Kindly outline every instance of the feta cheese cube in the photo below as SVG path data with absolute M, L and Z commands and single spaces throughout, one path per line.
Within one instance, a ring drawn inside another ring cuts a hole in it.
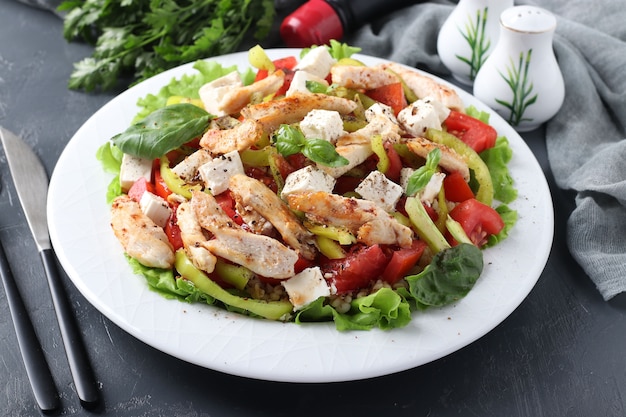
M 321 297 L 326 297 L 330 296 L 331 292 L 329 287 L 321 272 L 321 268 L 317 267 L 307 268 L 295 275 L 291 278 L 282 282 L 291 302 L 294 306 L 294 310 L 298 310 L 302 308 Z
M 280 196 L 284 198 L 288 195 L 296 192 L 317 191 L 322 191 L 332 193 L 334 187 L 337 180 L 315 166 L 310 165 L 293 172 L 286 177 L 284 186 Z
M 328 82 L 324 79 L 316 76 L 304 70 L 300 70 L 295 72 L 289 87 L 285 94 L 288 97 L 296 92 L 303 93 L 310 93 L 306 86 L 306 81 L 312 81 L 328 86 Z
M 353 168 L 364 162 L 367 158 L 373 154 L 371 144 L 367 144 L 352 144 L 336 147 L 337 153 L 346 158 L 350 162 L 346 165 L 335 167 L 331 167 L 319 164 L 316 166 L 333 177 L 338 178 Z
M 403 167 L 400 172 L 400 184 L 403 189 L 405 194 L 407 194 L 407 190 L 409 179 L 411 176 L 415 171 L 415 169 L 408 167 Z
M 140 201 L 140 205 L 142 212 L 152 220 L 159 226 L 163 228 L 165 227 L 171 215 L 171 209 L 166 200 L 148 191 L 147 191 L 142 194 Z
M 379 171 L 372 171 L 359 185 L 355 190 L 358 193 L 365 199 L 373 202 L 388 212 L 392 212 L 403 193 L 403 190 L 401 186 L 388 179 L 384 174 Z
M 414 136 L 422 136 L 428 128 L 440 129 L 443 122 L 449 113 L 449 110 L 444 107 L 441 103 L 433 99 L 428 98 L 416 101 L 400 111 L 397 117 L 398 120 L 405 130 Z
M 301 70 L 306 71 L 320 78 L 325 78 L 329 73 L 331 68 L 336 62 L 336 61 L 325 46 L 318 46 L 310 50 L 295 67 L 296 70 Z
M 428 96 L 421 99 L 422 102 L 429 104 L 431 104 L 437 113 L 438 116 L 441 123 L 447 118 L 450 113 L 450 109 L 438 100 L 430 96 Z
M 438 196 L 438 194 L 443 184 L 443 181 L 445 177 L 445 173 L 438 172 L 433 174 L 433 175 L 423 190 L 420 191 L 419 196 L 420 199 L 424 204 L 431 205 Z
M 190 155 L 186 157 L 183 161 L 179 162 L 172 170 L 176 175 L 186 182 L 190 182 L 197 174 L 200 166 L 212 160 L 213 158 L 207 150 L 203 149 L 199 149 Z
M 343 121 L 339 112 L 335 111 L 319 109 L 314 109 L 309 112 L 300 123 L 300 128 L 307 139 L 322 139 L 333 143 L 340 137 L 347 133 L 343 130 Z
M 127 192 L 138 179 L 142 177 L 146 178 L 149 183 L 151 179 L 152 166 L 153 160 L 141 158 L 128 154 L 124 154 L 122 158 L 119 177 L 122 191 Z
M 237 174 L 245 174 L 242 162 L 238 151 L 235 150 L 215 158 L 199 167 L 199 172 L 202 178 L 205 183 L 205 187 L 210 190 L 213 195 L 217 195 L 225 191 L 229 186 L 229 181 L 231 177 Z
M 376 102 L 365 111 L 365 116 L 367 121 L 371 122 L 376 115 L 380 115 L 386 117 L 393 122 L 397 124 L 398 122 L 397 118 L 395 117 L 393 109 L 389 106 L 382 103 Z
M 206 111 L 211 114 L 217 116 L 223 116 L 227 114 L 222 109 L 222 100 L 225 94 L 235 88 L 242 87 L 243 83 L 239 74 L 236 70 L 230 73 L 208 83 L 199 88 L 199 95 Z

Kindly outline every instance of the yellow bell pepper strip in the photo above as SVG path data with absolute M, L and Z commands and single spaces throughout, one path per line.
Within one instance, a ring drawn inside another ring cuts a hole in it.
M 338 242 L 342 245 L 348 245 L 356 243 L 356 237 L 351 232 L 344 228 L 330 225 L 316 224 L 307 221 L 303 224 L 309 231 L 317 236 L 322 236 L 333 240 Z
M 446 203 L 445 191 L 442 186 L 438 194 L 438 202 L 436 210 L 437 216 L 437 220 L 435 223 L 439 230 L 443 233 L 446 229 L 446 220 L 448 217 L 448 211 L 449 213 L 448 207 Z
M 191 98 L 180 96 L 169 96 L 166 102 L 166 106 L 182 103 L 189 103 L 194 105 L 200 108 L 204 109 L 204 103 L 199 99 L 195 98 Z
M 454 150 L 465 158 L 469 168 L 474 173 L 474 177 L 479 186 L 475 198 L 486 205 L 491 206 L 494 192 L 493 184 L 489 170 L 487 166 L 477 153 L 469 146 L 453 135 L 440 130 L 430 128 L 426 132 L 426 138 L 434 142 L 445 145 Z
M 254 278 L 254 272 L 243 266 L 230 263 L 218 258 L 215 267 L 215 271 L 222 280 L 232 285 L 239 290 L 243 290 L 250 279 Z
M 318 235 L 316 239 L 317 246 L 320 252 L 325 256 L 330 259 L 342 259 L 346 257 L 346 253 L 341 246 L 341 245 L 334 240 L 326 236 Z
M 269 166 L 269 157 L 273 149 L 269 146 L 267 146 L 261 149 L 247 149 L 240 152 L 240 156 L 243 164 L 247 166 L 256 167 L 265 167 Z
M 450 247 L 444 236 L 430 218 L 419 199 L 415 197 L 408 197 L 405 204 L 405 209 L 414 227 L 421 239 L 426 242 L 433 253 L 435 254 Z
M 169 165 L 169 160 L 167 156 L 162 156 L 160 159 L 160 174 L 168 188 L 172 192 L 180 195 L 184 197 L 188 200 L 191 199 L 192 193 L 195 190 L 199 191 L 203 188 L 199 185 L 190 185 L 186 183 L 175 173 L 171 169 Z
M 275 70 L 275 66 L 271 59 L 270 59 L 265 51 L 261 46 L 257 44 L 248 51 L 248 59 L 250 64 L 254 67 L 258 69 L 267 70 L 270 74 Z
M 383 140 L 381 135 L 375 135 L 371 137 L 371 146 L 373 151 L 378 158 L 377 166 L 377 170 L 384 174 L 388 171 L 390 164 L 389 157 L 385 149 L 383 144 Z
M 267 319 L 274 320 L 280 320 L 285 318 L 293 311 L 293 305 L 287 301 L 270 301 L 270 302 L 237 296 L 225 290 L 212 280 L 203 272 L 195 267 L 186 255 L 183 250 L 177 250 L 175 258 L 175 268 L 184 278 L 190 281 L 201 291 L 219 301 L 227 305 L 244 310 Z
M 446 227 L 449 232 L 455 240 L 459 243 L 465 243 L 469 244 L 474 245 L 474 244 L 468 236 L 461 224 L 448 215 L 447 216 L 445 222 Z

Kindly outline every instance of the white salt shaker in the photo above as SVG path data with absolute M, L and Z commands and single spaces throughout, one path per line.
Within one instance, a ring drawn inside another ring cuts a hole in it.
M 497 43 L 500 31 L 499 24 L 499 17 L 504 10 L 513 6 L 513 0 L 460 0 L 440 29 L 437 41 L 437 52 L 444 65 L 450 70 L 454 78 L 460 82 L 468 85 L 472 84 L 478 71 L 489 55 L 494 49 Z
M 474 96 L 495 110 L 518 131 L 528 131 L 536 128 L 556 114 L 563 103 L 565 92 L 563 78 L 553 50 L 552 41 L 557 22 L 555 17 L 549 11 L 533 6 L 517 6 L 504 11 L 500 18 L 500 37 L 495 49 L 480 69 L 475 79 L 473 91 Z

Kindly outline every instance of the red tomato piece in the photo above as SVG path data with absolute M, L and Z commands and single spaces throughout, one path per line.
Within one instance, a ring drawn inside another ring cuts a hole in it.
M 390 142 L 385 142 L 383 145 L 386 151 L 387 155 L 389 159 L 389 166 L 385 175 L 391 180 L 395 182 L 399 182 L 400 178 L 400 173 L 403 166 L 402 161 L 398 153 Z
M 277 97 L 285 94 L 289 87 L 293 78 L 294 73 L 293 69 L 297 64 L 297 59 L 293 56 L 287 56 L 289 57 L 280 58 L 273 61 L 276 70 L 282 70 L 285 74 L 285 78 L 284 82 L 282 86 L 276 93 Z M 260 81 L 268 76 L 269 74 L 268 70 L 263 69 L 259 69 L 256 74 L 254 82 Z
M 295 56 L 288 56 L 286 57 L 280 58 L 273 61 L 274 65 L 275 65 L 276 69 L 289 70 L 293 70 L 297 64 L 297 60 Z
M 243 224 L 243 220 L 240 216 L 235 209 L 235 201 L 232 196 L 228 190 L 215 196 L 215 199 L 222 209 L 236 224 L 241 225 Z
M 444 122 L 448 132 L 456 136 L 479 153 L 496 145 L 497 134 L 496 130 L 491 126 L 467 114 L 452 110 L 447 118 Z
M 146 178 L 142 177 L 135 181 L 131 187 L 128 192 L 128 196 L 139 203 L 144 192 L 148 191 L 149 192 L 154 193 L 154 185 L 146 180 Z
M 330 275 L 328 279 L 335 287 L 338 294 L 346 293 L 366 287 L 374 280 L 380 276 L 384 270 L 388 262 L 388 258 L 385 254 L 380 246 L 376 244 L 371 246 L 355 245 L 343 259 L 328 260 L 321 263 L 322 272 L 324 276 Z
M 156 159 L 153 166 L 154 190 L 155 194 L 167 200 L 167 197 L 172 194 L 172 191 L 170 190 L 160 174 L 160 163 L 159 159 Z
M 266 78 L 269 74 L 268 70 L 264 69 L 259 69 L 256 74 L 254 82 L 256 82 Z
M 464 179 L 462 175 L 457 171 L 455 171 L 446 175 L 443 183 L 446 199 L 453 202 L 461 202 L 475 197 L 468 183 Z
M 424 241 L 415 239 L 409 248 L 401 248 L 393 252 L 390 260 L 382 274 L 382 279 L 390 284 L 394 284 L 398 281 L 406 276 L 419 260 L 423 253 L 427 245 Z
M 301 255 L 299 255 L 299 257 L 295 265 L 294 266 L 295 272 L 298 273 L 307 268 L 309 268 L 315 266 L 314 262 L 305 258 Z
M 463 229 L 471 240 L 476 246 L 481 247 L 486 244 L 489 236 L 500 232 L 504 227 L 504 223 L 498 212 L 491 207 L 482 203 L 477 200 L 472 198 L 459 203 L 449 214 L 453 219 L 460 223 Z
M 181 236 L 181 232 L 177 222 L 176 210 L 173 210 L 171 215 L 168 221 L 165 226 L 164 230 L 169 241 L 175 251 L 183 247 L 183 244 Z
M 409 104 L 408 103 L 404 94 L 402 83 L 398 82 L 398 83 L 389 84 L 367 91 L 365 95 L 379 102 L 387 105 L 391 107 L 396 115 L 405 107 Z

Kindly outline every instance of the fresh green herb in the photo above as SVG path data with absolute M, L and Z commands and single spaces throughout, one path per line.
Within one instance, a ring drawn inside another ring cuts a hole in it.
M 281 155 L 286 156 L 301 153 L 313 162 L 332 167 L 347 165 L 350 162 L 345 158 L 337 153 L 335 147 L 329 142 L 322 139 L 307 139 L 301 131 L 294 127 L 282 124 L 273 137 L 277 150 Z
M 419 274 L 406 277 L 410 292 L 417 302 L 427 306 L 443 306 L 463 298 L 473 287 L 482 272 L 483 266 L 483 258 L 481 250 L 474 245 L 463 243 L 440 252 L 436 255 L 428 266 Z
M 406 193 L 408 196 L 412 196 L 426 187 L 433 175 L 437 170 L 438 165 L 441 158 L 441 152 L 439 148 L 434 148 L 427 156 L 426 163 L 411 174 L 409 178 Z
M 334 59 L 339 60 L 345 58 L 350 58 L 352 55 L 361 51 L 361 48 L 351 46 L 345 43 L 342 43 L 336 40 L 332 39 L 329 45 L 324 45 L 328 50 L 330 54 Z M 300 56 L 302 59 L 312 48 L 319 47 L 316 45 L 314 45 L 310 48 L 305 48 L 301 51 Z
M 124 132 L 113 137 L 112 141 L 122 152 L 143 158 L 152 159 L 160 157 L 172 150 L 177 148 L 202 134 L 208 127 L 211 115 L 204 110 L 194 105 L 187 103 L 181 103 L 164 107 L 155 111 L 138 123 L 131 126 Z
M 124 77 L 130 77 L 139 82 L 165 70 L 186 63 L 213 56 L 234 52 L 242 43 L 246 36 L 251 35 L 258 40 L 265 39 L 271 29 L 276 13 L 273 0 L 129 0 L 120 2 L 108 0 L 65 0 L 58 8 L 66 13 L 64 20 L 64 36 L 68 41 L 83 40 L 96 46 L 92 55 L 77 63 L 69 81 L 69 88 L 90 91 L 98 88 L 105 90 L 116 88 Z

